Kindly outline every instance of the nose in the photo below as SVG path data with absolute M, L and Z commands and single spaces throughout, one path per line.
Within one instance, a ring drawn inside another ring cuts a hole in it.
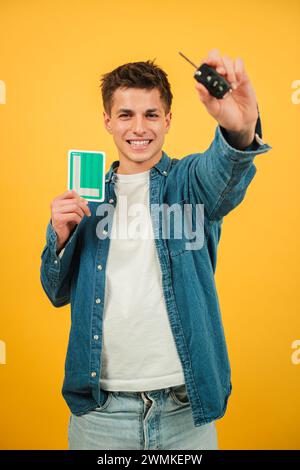
M 143 116 L 135 116 L 133 120 L 132 121 L 132 130 L 135 134 L 142 135 L 146 132 L 146 127 L 145 122 Z

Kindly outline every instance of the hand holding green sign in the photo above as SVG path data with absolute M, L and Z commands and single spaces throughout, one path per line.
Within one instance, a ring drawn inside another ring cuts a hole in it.
M 61 250 L 68 239 L 75 226 L 80 223 L 85 214 L 90 217 L 91 213 L 87 201 L 82 198 L 73 190 L 69 190 L 53 199 L 50 205 L 51 209 L 51 223 L 57 235 L 57 253 Z
M 89 201 L 103 201 L 105 197 L 105 153 L 100 151 L 74 150 L 69 150 L 68 155 L 68 190 L 51 201 L 51 223 L 57 235 L 57 254 L 59 253 L 67 241 L 75 226 L 80 223 L 85 214 L 90 217 L 91 213 L 87 205 Z

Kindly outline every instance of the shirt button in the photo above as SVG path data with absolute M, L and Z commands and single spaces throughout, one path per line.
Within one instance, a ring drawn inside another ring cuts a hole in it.
M 100 263 L 97 267 L 98 270 L 102 270 L 102 266 Z
M 167 171 L 163 171 L 163 174 L 166 175 L 168 174 Z
M 91 375 L 93 377 L 97 376 L 96 375 L 96 372 L 92 372 Z
M 56 260 L 54 260 L 54 264 L 57 264 L 59 262 Z
M 109 199 L 109 203 L 113 203 L 114 201 L 114 199 Z
M 108 232 L 105 230 L 103 230 L 103 234 L 106 235 Z
M 94 340 L 98 340 L 99 338 L 99 336 L 98 335 L 94 335 L 93 339 L 94 337 Z
M 99 298 L 98 299 L 97 297 L 96 302 L 98 305 L 101 301 L 101 299 Z

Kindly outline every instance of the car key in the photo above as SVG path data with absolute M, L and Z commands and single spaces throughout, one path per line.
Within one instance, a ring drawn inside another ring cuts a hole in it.
M 183 54 L 180 52 L 178 53 L 197 69 L 194 74 L 194 78 L 200 83 L 208 90 L 211 95 L 218 99 L 222 99 L 227 92 L 232 92 L 231 84 L 226 80 L 223 76 L 216 72 L 214 68 L 205 63 L 198 67 L 193 63 Z

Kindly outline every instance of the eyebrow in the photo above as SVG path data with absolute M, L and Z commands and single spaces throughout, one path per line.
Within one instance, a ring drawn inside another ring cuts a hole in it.
M 121 113 L 125 113 L 132 114 L 133 112 L 132 110 L 123 108 L 120 108 L 117 112 L 117 114 Z M 146 110 L 146 113 L 155 112 L 159 112 L 159 109 L 155 108 L 150 109 Z

